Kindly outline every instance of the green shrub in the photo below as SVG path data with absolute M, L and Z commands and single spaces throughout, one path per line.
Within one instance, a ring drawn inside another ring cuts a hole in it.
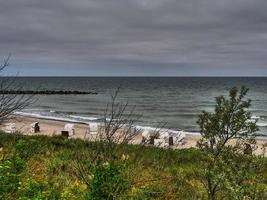
M 24 139 L 19 139 L 15 144 L 14 146 L 16 154 L 21 157 L 21 158 L 26 159 L 30 158 L 33 154 L 37 154 L 41 152 L 44 146 L 41 141 L 34 139 L 30 139 L 22 138 Z
M 23 188 L 20 192 L 20 196 L 19 200 L 25 200 L 34 199 L 38 200 L 41 199 L 45 199 L 45 189 L 47 189 L 47 185 L 43 183 L 39 183 L 29 180 L 25 188 Z
M 135 196 L 130 199 L 137 200 L 150 200 L 159 198 L 162 194 L 162 193 L 159 188 L 158 188 L 154 186 L 149 186 L 147 187 L 142 187 L 136 196 Z M 127 199 L 126 197 L 125 199 Z
M 121 195 L 125 194 L 129 189 L 129 183 L 123 169 L 123 167 L 113 161 L 111 162 L 97 163 L 91 175 L 88 175 L 88 184 L 89 190 L 87 195 L 87 199 L 102 200 L 111 200 L 115 199 Z
M 8 155 L 4 158 L 0 160 L 0 200 L 1 198 L 5 199 L 9 199 L 10 194 L 13 194 L 19 189 L 20 185 L 20 175 L 26 166 L 26 163 L 29 158 L 34 154 L 38 153 L 41 149 L 40 143 L 38 140 L 34 139 L 28 139 L 24 138 L 18 139 L 20 137 L 16 135 L 13 139 L 15 138 L 15 143 L 13 147 L 14 148 L 10 148 L 9 152 L 7 152 Z
M 19 174 L 22 170 L 25 164 L 23 160 L 18 157 L 19 158 L 13 159 L 7 159 L 0 161 L 0 198 L 7 199 L 9 194 L 16 192 L 19 186 L 19 181 L 20 179 Z

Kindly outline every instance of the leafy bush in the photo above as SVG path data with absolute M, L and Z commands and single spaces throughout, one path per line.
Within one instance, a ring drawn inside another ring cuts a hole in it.
M 20 196 L 19 200 L 23 200 L 34 199 L 38 200 L 41 199 L 45 199 L 46 197 L 45 191 L 47 188 L 47 184 L 43 183 L 39 183 L 31 180 L 29 180 L 27 184 L 20 192 Z
M 7 155 L 0 160 L 0 198 L 6 199 L 10 199 L 9 198 L 10 195 L 16 193 L 20 187 L 21 173 L 24 169 L 26 166 L 27 160 L 34 154 L 38 153 L 41 149 L 38 141 L 34 139 L 17 139 L 20 137 L 16 135 L 11 139 L 15 139 L 15 144 L 13 145 L 12 146 L 7 153 Z M 14 142 L 13 140 L 12 143 Z
M 19 174 L 22 170 L 24 166 L 25 163 L 19 158 L 15 158 L 17 159 L 7 159 L 0 161 L 0 199 L 2 198 L 4 199 L 8 197 L 8 194 L 15 193 L 19 186 L 19 181 L 20 179 Z
M 98 162 L 92 171 L 93 173 L 87 177 L 88 181 L 87 182 L 89 190 L 87 196 L 88 199 L 101 200 L 112 200 L 117 198 L 121 195 L 125 194 L 129 189 L 129 183 L 125 174 L 122 167 L 118 164 L 113 161 L 111 162 L 103 162 L 105 163 Z

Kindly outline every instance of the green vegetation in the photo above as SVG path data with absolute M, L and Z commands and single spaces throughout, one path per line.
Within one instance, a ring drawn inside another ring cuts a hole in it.
M 198 123 L 200 127 L 200 131 L 202 138 L 198 143 L 198 147 L 210 157 L 204 165 L 206 166 L 203 172 L 205 184 L 208 196 L 208 199 L 212 200 L 225 198 L 230 199 L 241 199 L 246 196 L 255 199 L 266 199 L 266 193 L 256 186 L 255 182 L 252 184 L 248 182 L 248 177 L 252 176 L 258 181 L 257 173 L 254 168 L 262 168 L 261 161 L 257 161 L 244 159 L 243 162 L 237 164 L 235 161 L 237 160 L 241 153 L 251 155 L 253 152 L 253 145 L 255 148 L 255 142 L 256 132 L 258 129 L 256 122 L 251 120 L 251 114 L 248 110 L 251 104 L 250 99 L 245 99 L 248 89 L 244 87 L 242 87 L 239 92 L 238 89 L 234 87 L 229 92 L 229 98 L 222 96 L 216 97 L 216 103 L 214 113 L 209 113 L 204 111 L 199 117 Z M 228 191 L 227 195 L 221 192 L 221 191 Z M 231 145 L 227 145 L 233 138 Z
M 12 135 L 3 133 L 0 133 L 0 140 L 3 146 L 0 156 L 0 199 L 120 199 L 208 199 L 205 187 L 205 174 L 202 173 L 211 158 L 206 154 L 199 150 L 194 149 L 180 150 L 159 149 L 159 148 L 128 145 L 122 145 L 118 146 L 112 162 L 106 161 L 101 163 L 95 159 L 99 152 L 98 143 L 88 142 L 80 140 L 70 140 L 59 137 L 31 136 Z M 234 173 L 228 168 L 226 164 L 215 166 L 221 166 L 214 170 L 222 171 L 225 176 L 233 178 L 226 182 L 223 177 L 215 177 L 226 184 L 225 187 L 221 187 L 220 194 L 230 195 L 229 191 L 234 192 L 236 188 L 231 189 L 227 183 L 237 183 L 237 179 L 242 177 L 244 184 L 239 187 L 243 191 L 240 195 L 245 195 L 255 192 L 257 199 L 266 199 L 267 177 L 267 163 L 266 159 L 249 155 L 234 155 L 231 160 L 240 171 Z M 261 168 L 257 167 L 256 163 L 262 163 Z M 81 174 L 86 174 L 86 177 L 81 177 Z M 82 167 L 83 173 L 79 173 Z M 244 177 L 242 172 L 246 172 Z M 218 161 L 222 164 L 221 160 Z

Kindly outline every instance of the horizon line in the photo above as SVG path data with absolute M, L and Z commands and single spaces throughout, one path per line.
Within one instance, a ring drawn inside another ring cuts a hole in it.
M 59 78 L 70 77 L 75 77 L 80 78 L 78 77 L 85 78 L 267 78 L 267 76 L 104 76 L 106 75 L 98 76 L 56 76 L 52 75 L 43 76 L 27 75 L 23 75 L 21 76 L 1 76 L 0 78 L 11 77 L 23 78 L 23 77 L 27 78 L 28 77 L 35 77 L 40 78 L 45 77 L 43 78 L 50 77 L 55 77 Z

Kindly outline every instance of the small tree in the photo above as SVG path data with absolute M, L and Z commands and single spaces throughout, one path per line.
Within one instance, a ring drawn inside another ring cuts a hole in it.
M 251 121 L 251 114 L 248 110 L 251 104 L 251 99 L 244 99 L 248 91 L 247 87 L 241 87 L 240 93 L 235 86 L 229 92 L 229 97 L 228 99 L 223 96 L 216 97 L 216 102 L 215 109 L 214 113 L 209 113 L 205 111 L 199 116 L 199 120 L 197 122 L 200 127 L 200 131 L 202 138 L 198 143 L 198 147 L 209 152 L 216 156 L 219 155 L 222 150 L 232 138 L 236 140 L 236 145 L 232 146 L 234 150 L 239 150 L 240 145 L 245 143 L 254 144 L 255 142 L 255 134 L 258 129 L 255 121 Z
M 33 95 L 15 94 L 8 94 L 4 92 L 1 92 L 0 97 L 0 124 L 1 124 L 13 117 L 13 115 L 15 112 L 23 110 L 26 107 L 33 103 Z M 22 87 L 16 83 L 16 77 L 6 77 L 2 76 L 0 76 L 0 91 L 5 91 L 14 90 L 18 91 L 22 89 Z M 0 67 L 0 75 L 5 69 L 5 68 L 9 66 L 9 56 Z
M 248 110 L 251 104 L 251 100 L 245 99 L 248 89 L 244 87 L 239 90 L 235 87 L 229 90 L 229 98 L 222 96 L 217 97 L 216 100 L 215 110 L 213 113 L 203 112 L 199 117 L 198 123 L 200 127 L 200 131 L 202 138 L 198 143 L 198 147 L 202 150 L 207 153 L 207 159 L 203 164 L 204 168 L 201 175 L 204 187 L 206 188 L 208 195 L 208 199 L 212 200 L 217 199 L 218 193 L 221 191 L 220 197 L 225 198 L 237 199 L 237 194 L 241 195 L 247 193 L 243 192 L 241 194 L 241 189 L 244 189 L 242 185 L 249 179 L 252 168 L 251 159 L 247 158 L 240 162 L 240 153 L 248 146 L 255 144 L 255 134 L 258 129 L 256 122 L 251 120 L 251 114 Z M 248 156 L 243 155 L 244 158 Z M 229 144 L 232 139 L 231 145 Z
M 137 128 L 137 124 L 141 117 L 141 115 L 135 112 L 135 106 L 130 107 L 128 101 L 124 102 L 118 101 L 118 95 L 120 91 L 120 86 L 111 96 L 111 102 L 107 104 L 103 117 L 103 121 L 101 123 L 101 127 L 97 133 L 96 140 L 101 142 L 105 146 L 108 148 L 107 151 L 110 154 L 114 153 L 114 148 L 118 146 L 118 144 L 129 144 L 133 143 L 135 138 L 143 131 L 139 128 Z

